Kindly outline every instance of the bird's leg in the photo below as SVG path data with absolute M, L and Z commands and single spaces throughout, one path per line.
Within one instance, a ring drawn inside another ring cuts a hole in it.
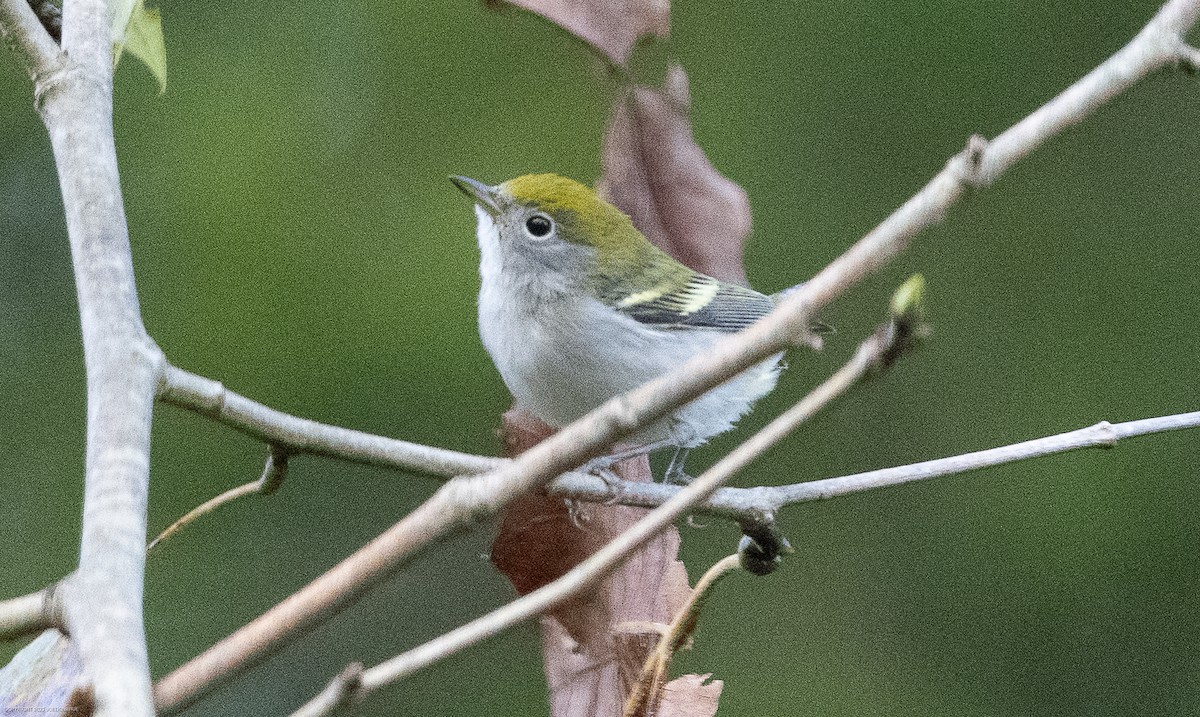
M 636 446 L 607 455 L 596 457 L 581 466 L 579 470 L 583 472 L 591 473 L 601 478 L 613 490 L 621 481 L 620 476 L 613 470 L 613 466 L 622 461 L 650 453 L 661 448 L 671 445 L 666 439 Z
M 664 474 L 663 480 L 664 484 L 672 484 L 685 485 L 691 482 L 692 478 L 685 473 L 684 467 L 690 448 L 677 446 L 673 455 Z

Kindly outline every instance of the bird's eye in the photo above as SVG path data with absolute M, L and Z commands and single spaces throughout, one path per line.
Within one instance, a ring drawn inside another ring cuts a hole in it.
M 553 229 L 553 223 L 550 218 L 542 214 L 535 214 L 527 219 L 525 223 L 525 228 L 528 234 L 533 238 L 543 238 L 550 234 Z

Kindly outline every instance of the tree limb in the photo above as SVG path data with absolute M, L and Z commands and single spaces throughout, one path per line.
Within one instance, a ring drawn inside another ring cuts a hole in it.
M 37 83 L 40 77 L 60 68 L 64 60 L 57 44 L 45 29 L 26 0 L 0 0 L 0 33 L 8 44 L 16 50 L 22 64 L 33 81 Z
M 56 583 L 33 593 L 0 602 L 0 640 L 11 640 L 52 628 L 63 630 L 61 583 Z
M 1112 448 L 1119 440 L 1138 436 L 1200 427 L 1200 411 L 1110 424 L 1107 420 L 1084 428 L 1000 447 L 949 457 L 843 476 L 779 486 L 765 486 L 749 488 L 722 488 L 707 499 L 693 506 L 693 512 L 719 516 L 742 522 L 754 522 L 787 506 L 939 477 L 964 473 L 1004 464 L 1093 447 Z M 547 487 L 549 494 L 591 502 L 615 502 L 622 505 L 650 508 L 663 504 L 679 492 L 679 486 L 630 482 L 607 483 L 593 476 L 571 473 L 561 477 Z
M 221 383 L 167 364 L 158 389 L 158 400 L 193 411 L 248 435 L 269 445 L 281 448 L 292 454 L 309 454 L 335 458 L 352 462 L 446 476 L 485 473 L 503 464 L 505 460 L 474 455 L 403 441 L 321 423 L 281 412 L 229 390 Z
M 149 717 L 153 714 L 142 612 L 146 502 L 148 484 L 150 425 L 161 355 L 143 328 L 137 299 L 112 128 L 112 47 L 105 0 L 66 0 L 61 53 L 23 0 L 0 0 L 0 19 L 8 36 L 14 36 L 34 81 L 34 94 L 51 142 L 60 181 L 79 304 L 87 383 L 87 425 L 84 503 L 78 568 L 64 588 L 64 619 L 94 688 L 99 716 Z

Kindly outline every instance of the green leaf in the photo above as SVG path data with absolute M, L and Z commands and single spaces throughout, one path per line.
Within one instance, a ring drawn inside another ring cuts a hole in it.
M 113 44 L 117 47 L 123 45 L 127 27 L 136 8 L 141 5 L 141 0 L 108 0 L 108 20 Z M 119 55 L 120 50 L 116 48 L 116 54 Z
M 113 33 L 114 53 L 114 68 L 121 57 L 122 51 L 126 49 L 145 64 L 158 81 L 160 93 L 165 92 L 167 75 L 165 46 L 162 30 L 161 14 L 159 9 L 145 9 L 143 0 L 111 0 L 109 7 Z

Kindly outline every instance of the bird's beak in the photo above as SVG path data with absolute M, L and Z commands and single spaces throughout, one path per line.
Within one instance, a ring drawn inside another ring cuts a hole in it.
M 476 180 L 463 176 L 450 176 L 449 178 L 460 190 L 474 201 L 494 218 L 500 217 L 501 209 L 499 199 L 499 189 Z

